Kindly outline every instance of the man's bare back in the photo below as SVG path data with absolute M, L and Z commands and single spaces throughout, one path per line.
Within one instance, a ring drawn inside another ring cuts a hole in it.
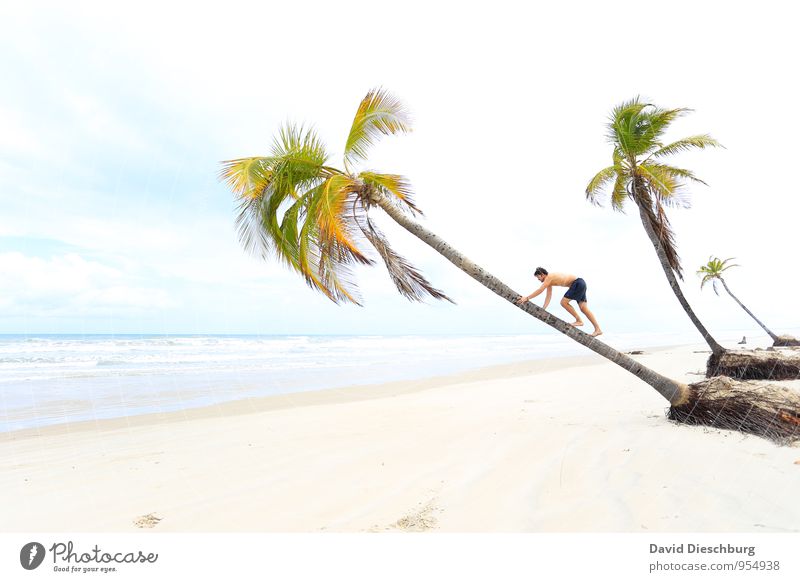
M 546 276 L 543 282 L 545 286 L 551 286 L 570 287 L 577 278 L 576 276 L 570 274 L 558 273 L 551 273 Z

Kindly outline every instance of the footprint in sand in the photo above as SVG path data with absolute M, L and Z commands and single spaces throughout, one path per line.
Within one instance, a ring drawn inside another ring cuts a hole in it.
M 134 520 L 134 525 L 139 528 L 153 528 L 160 522 L 162 518 L 157 517 L 152 513 L 141 516 Z

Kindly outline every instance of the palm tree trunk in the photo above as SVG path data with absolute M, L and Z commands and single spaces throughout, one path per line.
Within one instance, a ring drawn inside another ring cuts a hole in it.
M 771 338 L 774 342 L 779 340 L 778 336 L 771 331 L 747 308 L 738 299 L 729 289 L 726 284 L 723 278 L 719 276 L 719 279 L 722 283 L 725 289 L 732 298 L 739 304 L 741 308 L 757 322 L 761 328 L 763 328 Z
M 372 195 L 371 201 L 382 208 L 392 219 L 405 229 L 431 247 L 465 273 L 499 296 L 546 324 L 638 377 L 656 390 L 675 407 L 687 402 L 689 397 L 689 388 L 684 384 L 679 383 L 659 374 L 595 338 L 581 331 L 530 302 L 518 305 L 517 300 L 522 296 L 484 269 L 473 262 L 442 239 L 408 216 L 383 194 L 378 192 Z
M 724 353 L 725 349 L 712 337 L 699 320 L 688 303 L 682 292 L 674 272 L 667 259 L 666 254 L 657 235 L 653 229 L 645 208 L 638 198 L 634 197 L 640 212 L 640 216 L 644 227 L 654 247 L 660 263 L 673 292 L 686 313 L 710 347 L 713 353 L 718 355 Z

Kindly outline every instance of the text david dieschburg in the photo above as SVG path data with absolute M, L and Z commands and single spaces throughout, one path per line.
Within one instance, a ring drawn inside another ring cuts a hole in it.
M 755 555 L 755 546 L 737 546 L 729 544 L 722 544 L 709 546 L 691 543 L 683 544 L 673 544 L 666 546 L 662 546 L 650 543 L 649 548 L 650 554 L 746 554 L 749 558 Z

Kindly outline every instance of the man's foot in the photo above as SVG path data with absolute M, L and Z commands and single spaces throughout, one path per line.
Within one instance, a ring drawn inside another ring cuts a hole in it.
M 595 329 L 593 333 L 591 335 L 592 337 L 596 337 L 601 335 L 603 334 L 602 330 L 598 329 Z
M 575 327 L 583 326 L 584 324 L 584 322 L 582 320 L 578 320 L 574 322 L 571 325 Z

